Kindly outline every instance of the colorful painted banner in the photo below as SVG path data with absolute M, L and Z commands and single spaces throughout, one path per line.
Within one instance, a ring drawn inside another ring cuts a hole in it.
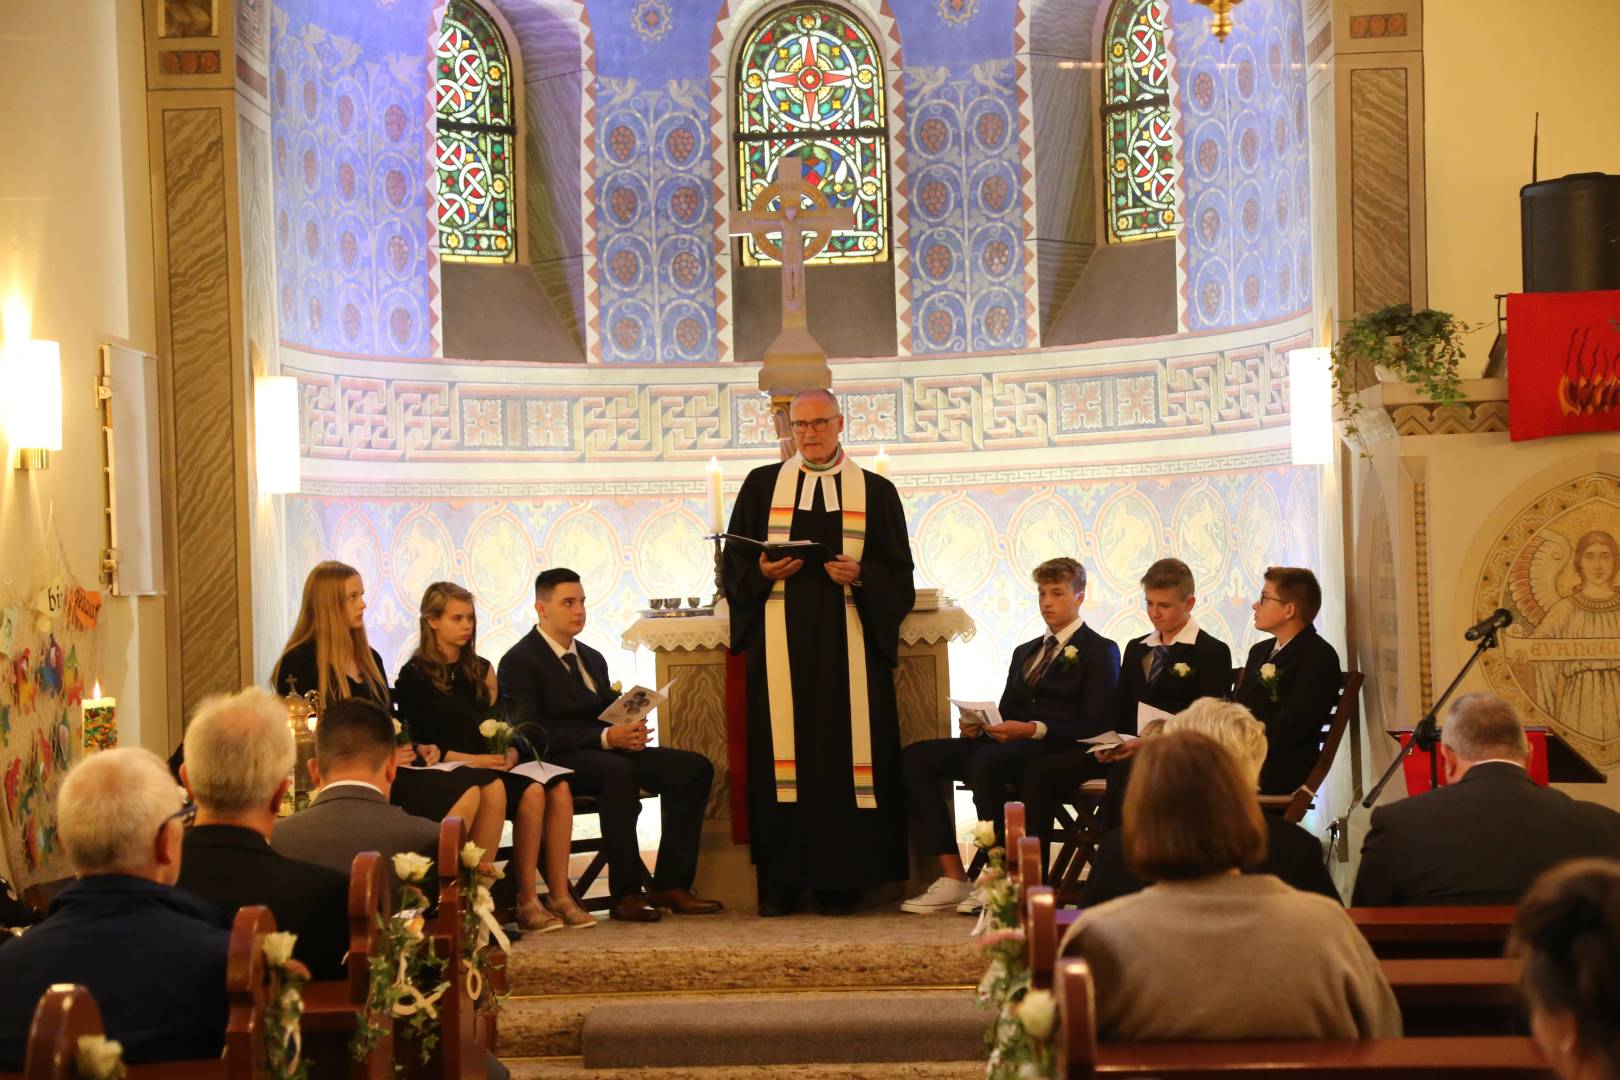
M 1620 290 L 1590 292 L 1513 294 L 1508 297 L 1509 426 L 1514 441 L 1561 435 L 1620 430 Z

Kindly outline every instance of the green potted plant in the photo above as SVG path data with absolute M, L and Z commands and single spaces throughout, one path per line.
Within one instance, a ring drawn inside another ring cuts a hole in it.
M 1399 304 L 1343 321 L 1340 337 L 1332 349 L 1334 393 L 1346 435 L 1360 443 L 1359 420 L 1362 409 L 1359 390 L 1393 376 L 1416 388 L 1436 403 L 1450 405 L 1461 401 L 1458 368 L 1463 353 L 1461 336 L 1480 328 L 1463 323 L 1449 313 L 1430 309 L 1414 311 L 1409 304 Z

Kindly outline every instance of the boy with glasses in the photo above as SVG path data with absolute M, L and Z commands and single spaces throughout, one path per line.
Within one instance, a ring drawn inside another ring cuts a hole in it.
M 1255 628 L 1274 636 L 1253 646 L 1234 699 L 1248 708 L 1265 725 L 1269 751 L 1260 775 L 1260 791 L 1269 794 L 1290 794 L 1302 784 L 1319 756 L 1321 731 L 1339 700 L 1341 672 L 1337 651 L 1311 625 L 1321 605 L 1321 587 L 1311 571 L 1303 568 L 1270 567 L 1265 572 L 1261 595 L 1253 605 Z

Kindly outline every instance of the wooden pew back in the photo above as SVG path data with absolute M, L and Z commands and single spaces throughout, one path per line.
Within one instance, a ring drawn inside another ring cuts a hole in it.
M 1034 989 L 1051 991 L 1053 984 L 1053 971 L 1058 949 L 1058 933 L 1056 919 L 1055 892 L 1050 886 L 1038 885 L 1025 889 L 1025 906 L 1026 960 Z
M 1019 801 L 1011 801 L 1006 804 L 1004 810 L 1004 838 L 1005 850 L 1009 853 L 1017 852 L 1019 842 L 1026 834 L 1025 805 Z
M 313 1080 L 391 1080 L 395 1049 L 392 1016 L 377 1010 L 370 1019 L 382 1032 L 368 1054 L 360 1061 L 353 1060 L 351 1046 L 357 1023 L 364 1014 L 369 993 L 370 964 L 377 949 L 383 925 L 394 914 L 387 865 L 378 852 L 358 853 L 351 867 L 347 912 L 350 926 L 350 942 L 346 973 L 342 980 L 324 980 L 307 984 L 304 993 L 305 1010 L 302 1025 L 306 1059 L 311 1060 Z
M 1348 915 L 1380 958 L 1501 957 L 1515 916 L 1512 906 L 1439 906 L 1433 907 L 1368 907 L 1347 909 Z
M 229 1080 L 250 1080 L 262 1073 L 266 1050 L 263 1019 L 267 998 L 269 971 L 263 948 L 264 936 L 276 932 L 274 917 L 268 908 L 256 905 L 240 908 L 234 918 L 228 951 L 226 985 L 229 1009 L 223 1058 L 224 1074 Z
M 462 908 L 471 899 L 463 895 L 459 854 L 467 839 L 467 830 L 461 819 L 449 816 L 441 823 L 437 864 L 439 885 L 437 913 L 430 932 L 436 953 L 444 962 L 442 978 L 450 984 L 437 1003 L 441 1037 L 425 1065 L 413 1048 L 403 1053 L 408 1076 L 438 1080 L 472 1080 L 486 1076 L 485 1048 L 481 1040 L 474 1003 L 467 993 L 466 966 L 463 960 Z

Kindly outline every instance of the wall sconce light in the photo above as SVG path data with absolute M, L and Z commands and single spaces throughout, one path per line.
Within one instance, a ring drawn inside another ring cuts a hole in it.
M 62 381 L 59 343 L 52 341 L 9 338 L 0 353 L 0 390 L 5 398 L 4 413 L 6 436 L 13 453 L 13 466 L 18 469 L 37 470 L 48 468 L 50 452 L 62 450 Z
M 288 376 L 262 376 L 255 378 L 254 402 L 258 490 L 264 494 L 297 494 L 300 489 L 300 462 L 298 432 L 299 415 L 296 378 Z
M 1335 430 L 1332 415 L 1332 379 L 1330 350 L 1326 348 L 1294 349 L 1287 354 L 1290 388 L 1290 416 L 1291 462 L 1295 465 L 1328 465 L 1332 463 L 1335 443 Z

